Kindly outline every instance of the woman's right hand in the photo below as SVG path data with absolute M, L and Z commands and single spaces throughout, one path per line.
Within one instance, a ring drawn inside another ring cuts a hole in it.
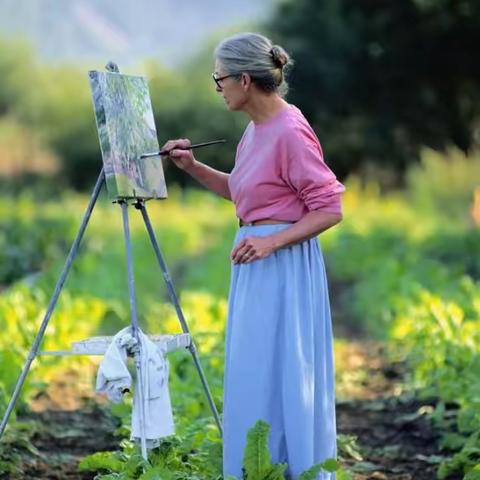
M 194 165 L 195 159 L 191 150 L 192 149 L 184 150 L 191 145 L 190 139 L 177 139 L 175 140 L 170 140 L 165 143 L 161 149 L 169 151 L 168 156 L 175 164 L 179 168 L 186 171 Z

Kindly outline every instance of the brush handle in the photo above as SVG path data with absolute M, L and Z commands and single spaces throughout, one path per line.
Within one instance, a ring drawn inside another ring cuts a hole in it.
M 220 139 L 222 140 L 217 140 L 206 142 L 191 145 L 187 147 L 180 149 L 183 150 L 188 150 L 192 149 L 220 143 L 224 143 L 227 141 L 224 139 Z M 162 151 L 152 153 L 148 153 L 140 155 L 140 158 L 145 158 L 153 156 L 166 155 L 171 152 L 169 151 L 171 150 L 160 150 Z

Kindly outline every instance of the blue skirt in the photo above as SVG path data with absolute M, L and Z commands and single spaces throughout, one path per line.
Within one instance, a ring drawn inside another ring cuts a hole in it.
M 242 478 L 242 465 L 248 430 L 261 418 L 270 425 L 269 447 L 272 463 L 287 462 L 286 478 L 295 479 L 311 466 L 328 458 L 337 457 L 334 385 L 333 340 L 326 273 L 319 242 L 315 238 L 278 250 L 266 258 L 249 263 L 232 265 L 227 329 L 226 334 L 223 406 L 223 474 Z M 242 226 L 236 234 L 234 245 L 248 236 L 266 236 L 291 226 L 287 224 Z M 335 480 L 335 474 L 320 473 L 317 480 Z

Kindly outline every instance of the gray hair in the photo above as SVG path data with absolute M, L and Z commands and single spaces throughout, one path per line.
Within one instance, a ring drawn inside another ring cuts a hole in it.
M 267 92 L 275 92 L 284 97 L 288 90 L 288 85 L 284 77 L 284 70 L 289 68 L 293 63 L 290 57 L 281 46 L 272 44 L 271 40 L 264 36 L 256 33 L 245 32 L 224 39 L 216 48 L 213 56 L 221 62 L 226 74 L 236 74 L 247 73 L 252 77 L 252 81 L 261 89 Z

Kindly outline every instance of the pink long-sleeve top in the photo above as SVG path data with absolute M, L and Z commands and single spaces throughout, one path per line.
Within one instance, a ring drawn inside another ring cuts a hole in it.
M 341 213 L 341 194 L 345 189 L 324 161 L 320 143 L 312 128 L 299 109 L 293 105 L 288 105 L 269 120 L 257 124 L 252 121 L 248 125 L 237 147 L 235 165 L 229 177 L 228 183 L 232 199 L 235 205 L 238 218 L 247 223 L 263 219 L 272 219 L 295 222 L 299 220 L 310 211 L 317 210 L 334 213 Z

